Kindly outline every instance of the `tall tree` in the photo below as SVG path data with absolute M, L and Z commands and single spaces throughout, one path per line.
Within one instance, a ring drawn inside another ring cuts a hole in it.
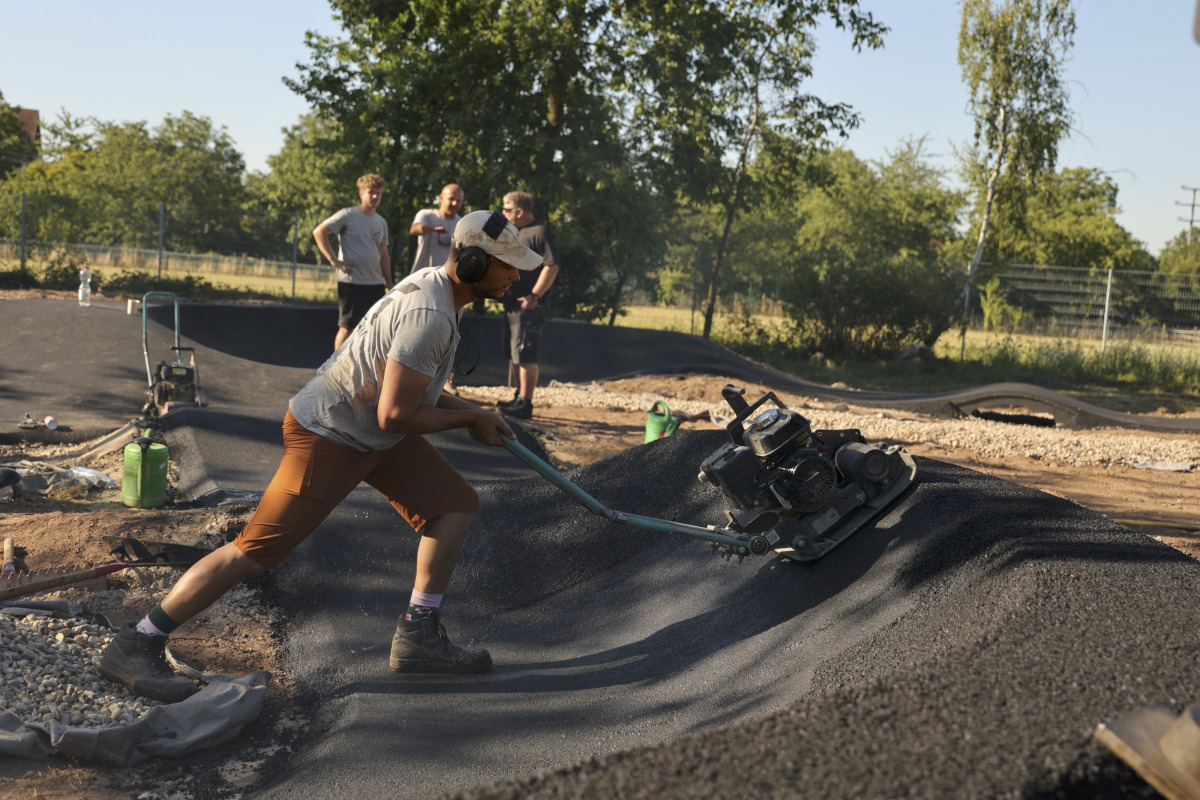
M 777 236 L 774 270 L 789 276 L 778 291 L 805 347 L 828 354 L 893 355 L 903 346 L 921 341 L 930 346 L 949 325 L 945 310 L 955 293 L 957 278 L 949 261 L 938 257 L 948 241 L 955 237 L 954 225 L 965 200 L 962 193 L 946 187 L 944 175 L 924 159 L 921 140 L 906 141 L 884 161 L 865 163 L 841 148 L 820 156 L 818 165 L 828 178 L 818 185 L 797 183 L 775 213 L 780 227 L 792 233 L 787 239 Z
M 712 263 L 709 271 L 703 337 L 711 332 L 722 267 L 737 216 L 757 192 L 748 169 L 760 142 L 768 138 L 776 149 L 787 149 L 786 158 L 777 153 L 776 161 L 782 169 L 795 170 L 808 153 L 828 143 L 828 136 L 855 127 L 859 120 L 845 104 L 828 104 L 804 90 L 805 80 L 811 76 L 815 42 L 812 31 L 823 16 L 851 33 L 853 48 L 880 47 L 887 28 L 859 10 L 857 0 L 742 0 L 738 2 L 663 2 L 640 0 L 619 5 L 624 13 L 622 35 L 614 41 L 616 86 L 629 94 L 626 106 L 631 140 L 649 164 L 656 165 L 656 184 L 670 188 L 696 209 L 717 208 Z
M 556 313 L 590 315 L 600 310 L 592 298 L 611 292 L 622 271 L 644 271 L 661 249 L 655 230 L 657 195 L 621 146 L 607 82 L 611 68 L 592 58 L 597 38 L 609 23 L 606 5 L 595 0 L 530 0 L 520 4 L 489 0 L 332 0 L 345 32 L 344 40 L 308 35 L 312 58 L 292 85 L 325 116 L 340 121 L 357 165 L 385 175 L 394 203 L 392 227 L 406 230 L 414 214 L 449 181 L 463 186 L 467 208 L 497 207 L 504 192 L 521 188 L 535 196 L 535 214 L 555 227 L 564 268 L 555 287 Z M 621 209 L 625 226 L 614 232 L 612 209 Z
M 0 94 L 0 178 L 12 173 L 37 158 L 38 154 L 37 147 L 17 115 L 18 109 L 5 103 L 2 92 Z
M 1075 15 L 1072 0 L 963 0 L 958 50 L 958 58 L 969 94 L 968 107 L 975 122 L 974 141 L 965 158 L 970 182 L 979 191 L 980 221 L 975 251 L 967 270 L 962 292 L 963 308 L 961 327 L 964 353 L 971 286 L 983 256 L 995 196 L 1006 169 L 1013 180 L 1033 182 L 1055 169 L 1058 144 L 1067 135 L 1072 119 L 1063 71 L 1075 32 Z

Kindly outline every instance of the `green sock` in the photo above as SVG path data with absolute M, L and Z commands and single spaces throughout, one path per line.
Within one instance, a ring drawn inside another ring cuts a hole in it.
M 404 619 L 409 621 L 422 619 L 430 615 L 437 608 L 416 604 L 410 603 L 407 608 Z
M 178 628 L 180 624 L 174 621 L 163 609 L 160 602 L 147 614 L 147 617 L 154 627 L 164 635 L 168 635 Z

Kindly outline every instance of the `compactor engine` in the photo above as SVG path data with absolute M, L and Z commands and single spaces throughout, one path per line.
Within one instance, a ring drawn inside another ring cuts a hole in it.
M 900 446 L 867 442 L 857 429 L 812 431 L 809 420 L 780 401 L 771 391 L 752 404 L 745 403 L 743 389 L 727 385 L 721 393 L 736 415 L 726 428 L 732 440 L 719 448 L 701 464 L 700 480 L 718 487 L 729 508 L 729 530 L 748 535 L 762 534 L 777 554 L 793 560 L 806 561 L 818 559 L 870 521 L 912 483 L 916 472 L 912 458 Z M 759 411 L 768 400 L 775 405 Z

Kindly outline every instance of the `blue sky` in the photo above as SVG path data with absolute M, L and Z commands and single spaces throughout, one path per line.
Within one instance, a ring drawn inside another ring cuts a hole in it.
M 284 76 L 297 76 L 296 62 L 307 60 L 304 31 L 338 32 L 325 0 L 217 0 L 189 4 L 124 0 L 102 3 L 66 0 L 50 3 L 2 2 L 6 41 L 0 57 L 0 90 L 9 104 L 39 109 L 46 119 L 65 109 L 73 115 L 157 123 L 186 109 L 226 127 L 252 170 L 265 170 L 267 156 L 280 150 L 283 130 L 307 111 L 304 102 L 281 83 Z M 1060 166 L 1100 168 L 1118 182 L 1121 224 L 1154 252 L 1187 226 L 1177 218 L 1188 216 L 1192 193 L 1179 187 L 1200 185 L 1200 107 L 1193 98 L 1200 73 L 1200 45 L 1192 38 L 1195 0 L 1083 0 L 1078 4 L 1076 45 L 1067 72 L 1077 132 L 1060 147 Z M 926 150 L 933 161 L 953 174 L 952 145 L 967 143 L 972 132 L 956 51 L 960 14 L 958 0 L 863 0 L 861 5 L 890 27 L 883 50 L 853 53 L 843 32 L 821 29 L 814 78 L 808 88 L 824 100 L 848 102 L 864 117 L 845 144 L 863 159 L 882 159 L 905 138 L 927 136 Z

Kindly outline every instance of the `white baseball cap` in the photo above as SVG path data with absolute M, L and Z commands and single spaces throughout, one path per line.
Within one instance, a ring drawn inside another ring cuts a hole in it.
M 457 253 L 469 247 L 476 247 L 518 269 L 528 271 L 543 266 L 543 257 L 527 247 L 521 242 L 517 228 L 498 212 L 479 209 L 462 217 L 455 227 L 452 238 L 452 246 Z

